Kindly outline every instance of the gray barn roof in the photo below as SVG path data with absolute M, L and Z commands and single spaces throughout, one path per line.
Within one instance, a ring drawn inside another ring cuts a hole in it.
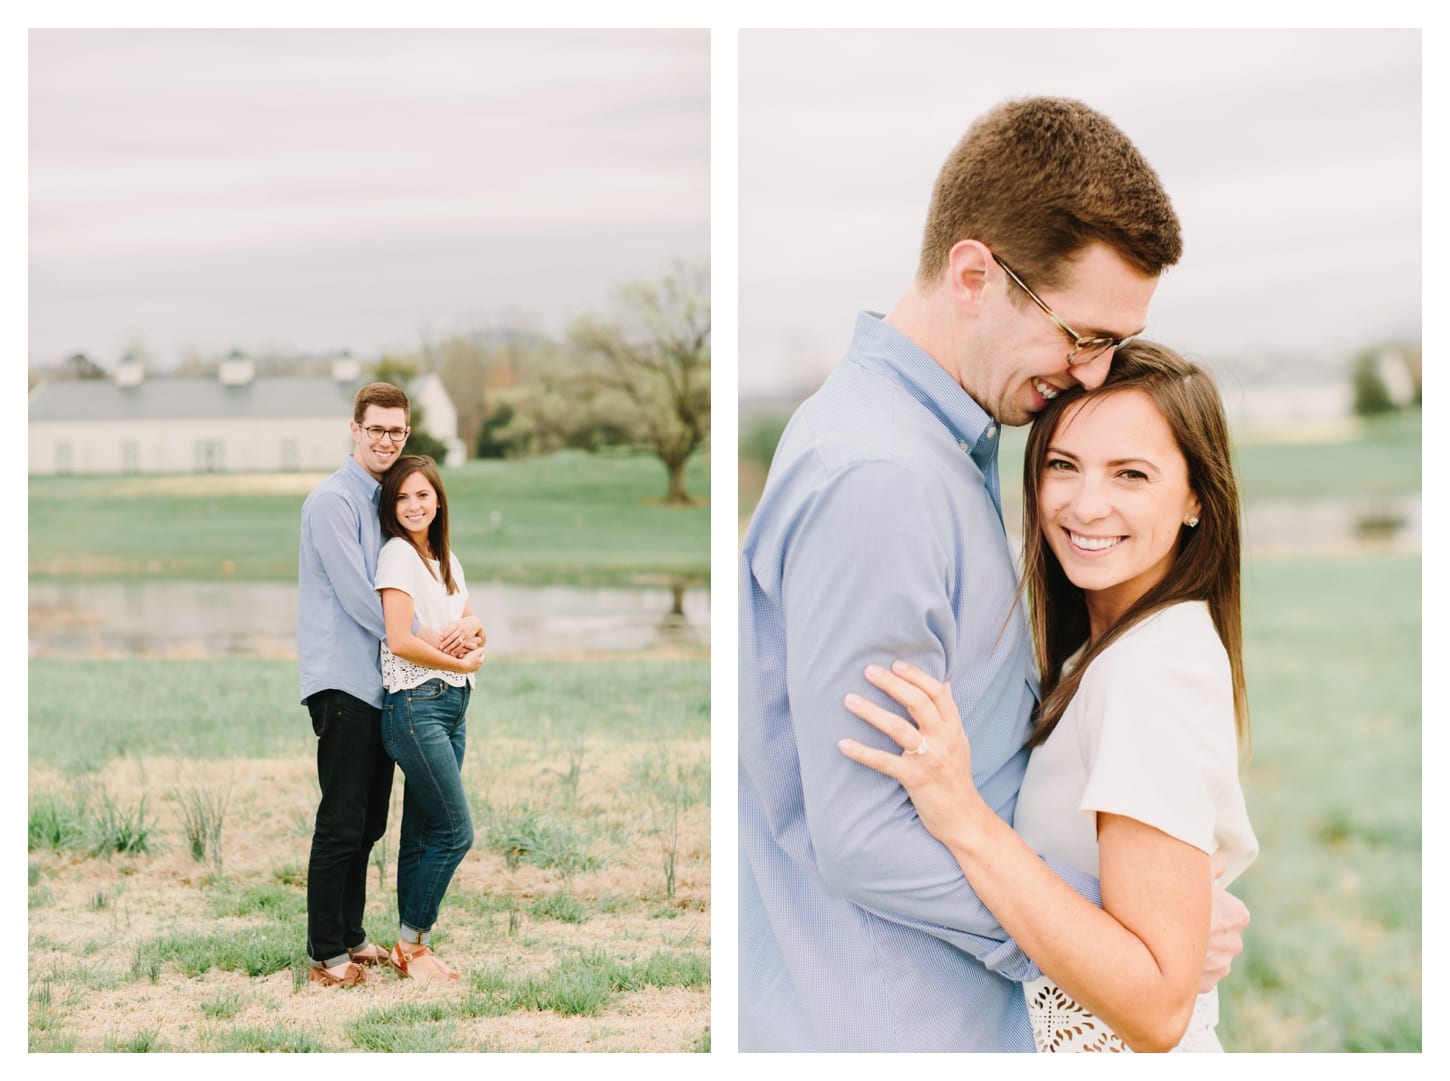
M 363 380 L 338 381 L 326 376 L 257 377 L 243 386 L 225 386 L 215 378 L 146 378 L 137 386 L 120 387 L 110 380 L 68 380 L 42 383 L 34 389 L 29 405 L 29 421 L 130 420 L 134 421 L 223 418 L 351 417 L 354 397 Z

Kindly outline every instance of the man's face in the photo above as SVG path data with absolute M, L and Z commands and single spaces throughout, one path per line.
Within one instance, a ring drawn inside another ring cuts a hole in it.
M 1079 383 L 1092 388 L 1101 384 L 1109 371 L 1111 350 L 1086 363 L 1068 365 L 1067 359 L 1074 342 L 994 263 L 984 304 L 984 321 L 981 353 L 963 374 L 965 387 L 972 396 L 1002 424 L 1021 425 L 1028 423 L 1057 392 Z M 1096 241 L 1083 250 L 1073 263 L 1065 283 L 1054 290 L 1036 290 L 1038 297 L 1078 335 L 1126 338 L 1141 332 L 1159 278 L 1140 274 L 1110 248 Z
M 395 443 L 385 431 L 379 432 L 376 439 L 369 435 L 368 429 L 379 430 L 406 431 L 407 427 L 406 411 L 400 407 L 385 408 L 377 405 L 368 405 L 365 411 L 363 421 L 350 423 L 355 445 L 354 459 L 376 479 L 380 479 L 389 466 L 402 454 L 406 437 Z

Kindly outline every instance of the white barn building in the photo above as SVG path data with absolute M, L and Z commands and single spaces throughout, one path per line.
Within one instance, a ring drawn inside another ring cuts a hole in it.
M 29 473 L 58 474 L 318 471 L 336 469 L 353 449 L 348 425 L 356 392 L 364 383 L 356 360 L 335 361 L 332 376 L 256 376 L 253 362 L 235 356 L 221 363 L 217 378 L 147 377 L 138 362 L 123 362 L 112 379 L 44 381 L 32 390 L 29 403 Z M 457 436 L 457 413 L 439 378 L 432 373 L 417 377 L 407 389 L 415 409 L 422 408 L 426 429 L 449 445 L 448 464 L 463 460 L 464 448 Z

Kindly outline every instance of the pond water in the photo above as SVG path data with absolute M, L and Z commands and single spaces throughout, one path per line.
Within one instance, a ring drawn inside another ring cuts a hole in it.
M 296 587 L 287 583 L 68 582 L 36 581 L 29 588 L 30 656 L 295 656 Z M 472 586 L 473 606 L 486 626 L 490 655 L 565 655 L 583 653 L 709 648 L 710 597 L 708 588 L 686 586 L 626 589 L 583 589 L 567 587 L 520 587 L 485 584 Z M 1391 498 L 1254 504 L 1244 510 L 1245 551 L 1264 554 L 1323 554 L 1356 551 L 1421 551 L 1421 497 L 1415 495 Z M 1008 508 L 1007 522 L 1020 530 L 1020 513 Z M 1020 551 L 1020 539 L 1013 530 L 1013 548 Z
M 34 581 L 29 590 L 30 656 L 295 656 L 296 586 L 287 583 L 83 582 Z M 703 588 L 590 589 L 472 584 L 470 590 L 473 609 L 485 625 L 490 655 L 567 654 L 709 647 L 710 592 Z

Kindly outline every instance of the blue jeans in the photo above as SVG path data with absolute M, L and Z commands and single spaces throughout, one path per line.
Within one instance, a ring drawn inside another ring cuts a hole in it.
M 466 742 L 465 715 L 471 688 L 453 686 L 436 677 L 413 689 L 387 693 L 382 709 L 381 726 L 383 747 L 405 774 L 404 805 L 400 834 L 397 879 L 399 919 L 405 926 L 420 932 L 430 931 L 436 919 L 438 908 L 455 871 L 474 841 L 474 831 L 460 773 Z
M 366 895 L 366 875 L 372 846 L 386 831 L 394 767 L 379 738 L 379 709 L 340 690 L 326 690 L 311 695 L 306 702 L 317 739 L 317 769 L 321 793 L 309 858 L 307 885 L 308 953 L 313 960 L 329 965 L 345 962 L 349 949 L 361 946 L 368 938 L 362 924 Z

